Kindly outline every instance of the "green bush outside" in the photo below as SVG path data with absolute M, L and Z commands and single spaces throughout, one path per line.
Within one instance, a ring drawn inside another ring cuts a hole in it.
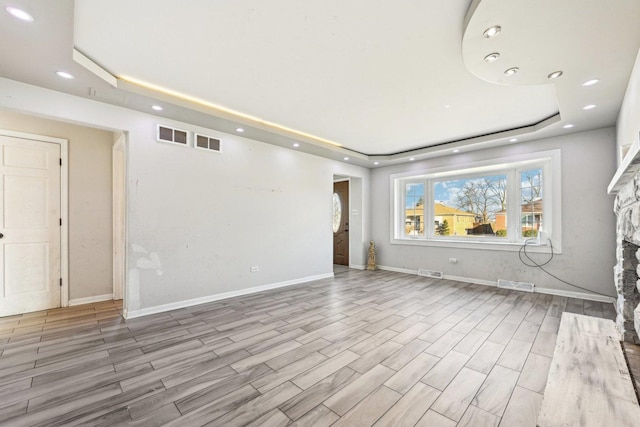
M 496 230 L 495 234 L 497 238 L 498 237 L 506 237 L 507 235 L 507 230 L 502 229 L 500 230 Z

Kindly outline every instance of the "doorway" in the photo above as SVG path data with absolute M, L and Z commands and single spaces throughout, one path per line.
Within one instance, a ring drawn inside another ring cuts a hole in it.
M 334 182 L 333 195 L 333 265 L 340 265 L 349 266 L 349 180 Z
M 66 304 L 62 278 L 66 268 L 66 236 L 63 229 L 66 225 L 62 219 L 67 213 L 62 211 L 66 205 L 66 174 L 61 166 L 66 158 L 67 140 L 38 136 L 2 130 L 0 137 L 0 317 L 59 307 Z

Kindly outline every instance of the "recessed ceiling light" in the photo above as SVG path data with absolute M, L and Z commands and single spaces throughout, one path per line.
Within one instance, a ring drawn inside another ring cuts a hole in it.
M 416 158 L 413 157 L 409 158 L 409 161 L 414 161 L 415 159 Z
M 377 165 L 379 165 L 379 163 L 380 162 L 376 161 L 372 164 Z
M 28 13 L 25 11 L 14 7 L 8 6 L 7 5 L 6 10 L 6 11 L 13 16 L 21 20 L 28 22 L 33 22 L 34 20 L 33 16 Z
M 164 108 L 158 105 L 153 105 L 151 108 L 156 111 L 162 111 L 163 109 Z
M 447 104 L 445 105 L 444 106 L 445 109 L 450 109 L 451 107 L 451 105 L 449 104 Z
M 590 104 L 583 107 L 584 110 L 589 110 L 594 108 L 597 106 L 594 104 Z
M 492 38 L 499 34 L 501 31 L 501 27 L 496 25 L 488 28 L 483 32 L 483 36 L 486 38 Z
M 512 138 L 508 141 L 511 142 L 516 142 L 519 140 L 516 138 Z
M 239 127 L 240 128 L 236 128 L 236 132 L 242 133 L 243 131 L 244 133 L 244 129 Z
M 513 67 L 504 71 L 504 74 L 508 76 L 512 76 L 516 74 L 519 70 L 519 68 L 517 67 Z
M 460 152 L 460 149 L 455 149 L 454 148 L 453 153 L 457 153 Z
M 563 72 L 559 70 L 551 73 L 547 76 L 549 80 L 550 79 L 555 79 L 563 75 Z
M 567 124 L 563 126 L 563 128 L 568 129 L 574 127 L 574 124 Z
M 56 73 L 59 77 L 67 79 L 74 79 L 74 76 L 66 72 L 62 71 L 57 71 Z
M 293 146 L 295 148 L 297 148 L 301 145 L 298 143 L 294 143 Z
M 347 161 L 349 160 L 349 157 L 344 157 L 344 160 Z
M 492 62 L 496 60 L 500 57 L 500 53 L 496 52 L 488 54 L 484 57 L 484 61 L 487 62 Z
M 582 86 L 590 86 L 596 84 L 600 81 L 600 80 L 596 78 L 587 81 L 583 83 L 582 82 Z

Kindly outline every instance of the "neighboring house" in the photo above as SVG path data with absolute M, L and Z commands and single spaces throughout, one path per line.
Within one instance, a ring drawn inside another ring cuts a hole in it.
M 442 203 L 436 203 L 434 215 L 435 219 L 435 225 L 436 227 L 441 224 L 446 220 L 449 227 L 449 235 L 467 235 L 466 229 L 473 227 L 475 219 L 475 214 L 445 205 Z
M 474 227 L 475 215 L 472 213 L 448 206 L 442 203 L 436 203 L 434 207 L 434 227 L 436 228 L 447 220 L 449 231 L 448 235 L 467 235 L 466 229 Z M 405 231 L 407 235 L 420 235 L 424 233 L 424 207 L 422 205 L 406 209 L 406 222 Z
M 535 230 L 535 234 L 537 235 L 537 231 L 541 228 L 542 224 L 543 216 L 543 199 L 536 199 L 532 201 L 521 205 L 521 228 L 523 233 L 528 231 Z
M 506 233 L 507 225 L 507 220 L 506 216 L 507 212 L 505 208 L 502 210 L 495 213 L 495 218 L 494 231 L 505 230 Z
M 537 199 L 530 202 L 525 203 L 521 205 L 521 228 L 522 232 L 528 232 L 526 231 L 536 230 L 535 235 L 542 225 L 543 215 L 543 199 Z M 507 229 L 507 225 L 506 210 L 502 210 L 495 213 L 495 220 L 494 231 L 505 230 Z

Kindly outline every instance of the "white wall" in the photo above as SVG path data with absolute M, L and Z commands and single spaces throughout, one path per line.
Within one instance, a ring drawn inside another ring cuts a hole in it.
M 104 131 L 16 113 L 0 109 L 0 128 L 28 133 L 57 137 L 69 140 L 69 186 L 69 299 L 72 300 L 112 294 L 112 266 L 111 159 L 112 133 Z
M 640 52 L 639 50 L 633 69 L 617 121 L 617 140 L 618 152 L 620 152 L 621 147 L 640 143 Z M 622 159 L 618 156 L 618 163 Z
M 567 281 L 611 296 L 615 294 L 612 277 L 612 268 L 615 263 L 615 217 L 612 210 L 613 196 L 607 195 L 606 187 L 615 170 L 615 128 L 608 128 L 599 130 L 540 140 L 514 145 L 373 170 L 371 177 L 371 209 L 374 214 L 372 222 L 372 238 L 376 240 L 379 265 L 410 270 L 422 268 L 442 271 L 447 275 L 494 282 L 500 279 L 534 282 L 536 287 L 579 292 L 584 292 L 561 283 L 538 270 L 527 267 L 520 263 L 517 252 L 494 251 L 471 249 L 458 249 L 390 244 L 390 174 L 412 171 L 424 171 L 430 168 L 448 166 L 501 157 L 559 148 L 561 152 L 562 170 L 562 201 L 563 253 L 556 256 L 548 266 L 549 271 Z M 457 257 L 458 264 L 448 263 L 448 257 Z
M 0 106 L 114 130 L 128 131 L 127 158 L 127 215 L 128 269 L 125 304 L 130 315 L 151 312 L 157 307 L 229 292 L 241 292 L 253 287 L 296 282 L 332 275 L 332 250 L 331 201 L 333 176 L 337 174 L 361 178 L 363 206 L 368 206 L 369 170 L 240 137 L 194 126 L 26 85 L 0 78 L 0 91 L 8 95 L 0 99 Z M 157 122 L 191 131 L 196 131 L 221 138 L 223 152 L 219 154 L 154 141 Z M 369 211 L 362 213 L 363 240 L 368 241 Z M 260 272 L 250 273 L 250 266 L 259 266 Z

